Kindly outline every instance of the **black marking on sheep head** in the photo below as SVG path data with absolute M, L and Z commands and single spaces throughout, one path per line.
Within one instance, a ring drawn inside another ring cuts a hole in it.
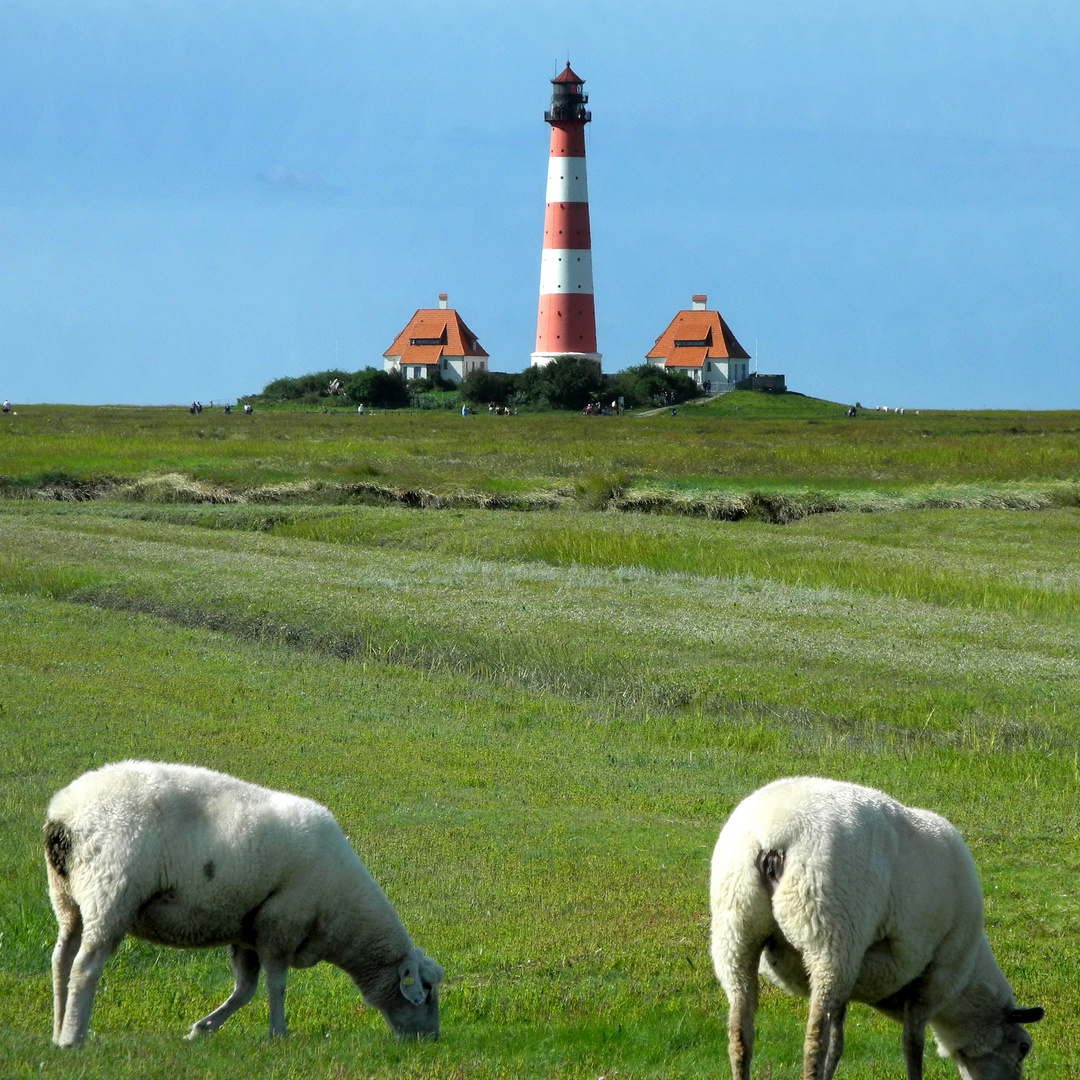
M 1009 1010 L 1006 1016 L 1007 1022 L 1012 1023 L 1021 1024 L 1038 1022 L 1044 1018 L 1045 1014 L 1044 1007 L 1017 1007 Z
M 444 969 L 417 947 L 412 949 L 399 964 L 397 970 L 398 978 L 390 999 L 376 1004 L 398 1038 L 439 1038 L 438 987 L 444 976 Z
M 757 868 L 770 895 L 774 892 L 780 881 L 784 871 L 784 863 L 785 857 L 783 852 L 777 850 L 759 851 L 756 861 Z
M 215 870 L 216 870 L 214 862 L 211 860 L 206 862 L 203 868 L 203 873 L 207 881 L 212 881 L 215 875 Z

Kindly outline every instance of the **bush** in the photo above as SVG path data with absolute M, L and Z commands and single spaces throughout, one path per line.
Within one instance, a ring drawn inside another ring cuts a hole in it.
M 591 360 L 571 357 L 562 357 L 541 368 L 549 399 L 555 408 L 573 410 L 582 410 L 601 389 L 602 383 L 599 365 Z
M 628 368 L 608 377 L 604 381 L 604 396 L 623 396 L 627 407 L 656 406 L 671 403 L 679 403 L 699 395 L 701 391 L 695 382 L 683 373 L 670 372 L 665 369 L 648 364 Z
M 345 401 L 387 409 L 408 407 L 429 408 L 450 408 L 464 402 L 478 409 L 488 405 L 580 411 L 588 402 L 623 397 L 628 407 L 659 406 L 668 403 L 680 403 L 700 394 L 700 388 L 687 376 L 644 364 L 601 378 L 597 365 L 583 358 L 562 357 L 542 367 L 531 366 L 520 373 L 474 370 L 460 385 L 435 374 L 428 378 L 406 381 L 402 375 L 368 367 L 353 374 L 333 369 L 290 378 L 279 378 L 268 384 L 261 393 L 242 399 L 254 402 L 282 402 L 318 406 L 325 401 L 330 383 L 335 379 L 343 381 Z M 452 392 L 456 400 L 451 404 L 442 399 L 429 400 L 425 395 Z
M 323 397 L 328 395 L 329 385 L 336 379 L 346 382 L 350 378 L 350 374 L 337 368 L 324 371 L 316 372 L 293 378 L 285 377 L 277 379 L 266 385 L 258 397 L 268 401 L 296 400 L 305 399 L 316 402 Z
M 591 360 L 575 357 L 561 357 L 541 367 L 531 366 L 517 376 L 511 400 L 513 404 L 529 407 L 548 408 L 577 411 L 583 409 L 601 389 L 602 383 L 598 365 Z
M 406 380 L 400 373 L 381 371 L 371 367 L 367 367 L 348 379 L 345 385 L 345 398 L 353 404 L 362 404 L 377 408 L 390 409 L 408 407 L 410 403 L 410 394 Z
M 413 395 L 436 391 L 454 391 L 458 389 L 458 384 L 445 378 L 437 373 L 428 377 L 417 379 L 409 379 L 407 384 L 410 391 Z
M 463 400 L 472 405 L 479 407 L 488 405 L 505 406 L 514 393 L 519 376 L 514 374 L 481 370 L 475 370 L 466 377 L 460 388 Z

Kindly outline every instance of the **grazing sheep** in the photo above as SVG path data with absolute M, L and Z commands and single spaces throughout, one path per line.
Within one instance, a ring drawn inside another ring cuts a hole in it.
M 325 960 L 343 969 L 399 1037 L 438 1036 L 438 986 L 444 971 L 413 944 L 391 904 L 360 861 L 328 809 L 311 800 L 259 787 L 217 772 L 185 765 L 127 761 L 86 773 L 51 798 L 44 839 L 50 896 L 60 929 L 53 955 L 54 1041 L 61 1046 L 79 1045 L 86 1036 L 94 994 L 105 962 L 127 934 L 160 944 L 191 948 L 227 945 L 236 986 L 223 1004 L 193 1025 L 188 1038 L 215 1031 L 255 994 L 260 968 L 266 971 L 270 1035 L 286 1034 L 284 998 L 288 968 L 305 968 Z
M 1042 1008 L 1018 1009 L 1009 985 L 994 958 L 984 932 L 982 896 L 974 863 L 960 835 L 945 819 L 928 811 L 906 808 L 882 792 L 817 777 L 779 780 L 753 793 L 736 808 L 721 832 L 713 854 L 711 877 L 712 951 L 715 970 L 729 1001 L 729 1053 L 735 1080 L 749 1080 L 759 970 L 782 989 L 811 999 L 804 1051 L 803 1080 L 831 1080 L 842 1052 L 845 1012 L 850 999 L 868 1004 L 903 1024 L 902 1043 L 907 1080 L 921 1080 L 926 1024 L 931 1027 L 941 1055 L 952 1058 L 965 1080 L 1016 1080 L 1032 1041 L 1020 1023 L 1042 1019 Z

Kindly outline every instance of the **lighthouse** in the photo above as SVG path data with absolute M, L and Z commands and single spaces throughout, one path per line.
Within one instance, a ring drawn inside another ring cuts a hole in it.
M 568 62 L 564 71 L 552 80 L 551 108 L 544 116 L 551 129 L 536 341 L 530 362 L 538 367 L 565 356 L 592 360 L 599 366 L 602 354 L 597 353 L 585 149 L 585 126 L 592 118 L 585 106 L 589 98 L 583 91 L 583 80 L 574 74 Z

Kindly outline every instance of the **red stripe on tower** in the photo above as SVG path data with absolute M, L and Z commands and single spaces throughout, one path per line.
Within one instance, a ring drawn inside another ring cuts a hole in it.
M 587 358 L 599 365 L 602 356 L 597 352 L 585 152 L 584 126 L 592 119 L 585 105 L 589 97 L 583 93 L 583 82 L 568 65 L 552 82 L 553 89 L 551 108 L 544 116 L 551 129 L 543 248 L 535 351 L 531 356 L 532 365 L 542 365 L 564 356 Z

